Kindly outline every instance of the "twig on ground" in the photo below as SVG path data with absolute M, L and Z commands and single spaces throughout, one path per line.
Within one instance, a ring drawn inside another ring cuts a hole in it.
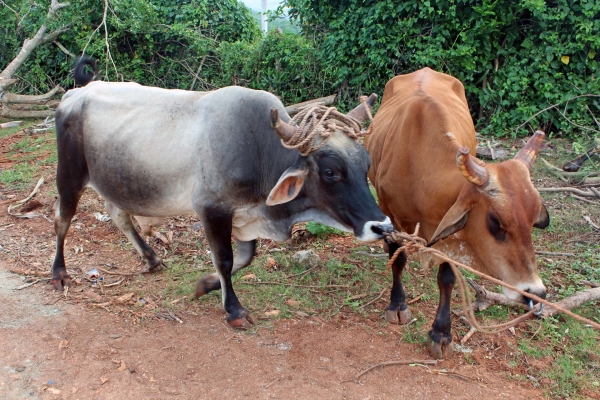
M 584 202 L 590 204 L 598 206 L 600 206 L 600 203 L 590 200 L 584 198 L 576 195 L 574 194 L 570 194 L 570 196 L 576 199 Z
M 583 219 L 594 229 L 598 231 L 600 231 L 600 226 L 599 226 L 593 222 L 589 216 L 583 216 Z
M 410 305 L 420 300 L 424 295 L 424 293 L 421 294 L 407 302 L 407 305 Z
M 49 272 L 45 272 L 34 270 L 24 270 L 16 268 L 11 268 L 13 269 L 9 269 L 9 271 L 20 275 L 32 275 L 40 277 L 46 277 L 51 274 Z
M 535 251 L 535 254 L 540 255 L 557 256 L 574 257 L 575 255 L 576 254 L 570 253 L 555 252 L 543 251 Z
M 388 288 L 384 288 L 379 294 L 379 295 L 372 300 L 365 304 L 359 307 L 362 308 L 364 308 L 363 309 L 379 300 L 383 295 L 387 289 Z
M 34 285 L 40 282 L 41 281 L 40 279 L 36 279 L 35 281 L 28 283 L 24 284 L 14 288 L 14 290 L 21 290 Z
M 147 273 L 149 271 L 144 271 L 129 273 L 119 272 L 115 271 L 111 271 L 104 269 L 100 267 L 96 267 L 96 269 L 106 274 L 112 275 L 129 276 L 135 276 Z
M 175 315 L 171 310 L 167 308 L 168 309 L 166 309 L 169 315 L 175 320 L 181 324 L 183 324 L 183 320 L 182 320 Z
M 104 284 L 103 287 L 105 288 L 119 285 L 120 284 L 124 281 L 124 278 L 116 282 L 109 284 Z
M 583 285 L 591 286 L 592 288 L 596 288 L 600 287 L 600 283 L 593 282 L 585 280 L 581 280 L 583 281 L 579 282 Z
M 315 266 L 310 268 L 302 272 L 295 274 L 289 275 L 285 277 L 286 279 L 289 278 L 300 276 L 302 276 L 309 273 L 311 271 L 320 266 L 321 265 L 317 265 Z
M 238 284 L 261 285 L 278 285 L 294 287 L 309 288 L 313 289 L 330 288 L 349 288 L 351 285 L 301 285 L 291 284 L 280 282 L 249 282 L 245 281 L 243 282 L 238 282 Z
M 600 196 L 596 195 L 593 191 L 590 190 L 586 191 L 572 187 L 553 187 L 551 188 L 537 188 L 538 192 L 568 192 L 577 194 L 581 196 L 587 197 L 591 197 L 595 198 L 596 197 L 600 198 Z
M 363 251 L 359 251 L 355 253 L 365 255 L 372 257 L 388 257 L 388 254 L 382 253 L 371 253 Z
M 566 298 L 561 301 L 556 303 L 556 306 L 569 310 L 580 306 L 588 302 L 600 300 L 600 287 L 590 289 L 578 292 L 571 296 Z M 561 313 L 556 309 L 551 306 L 547 306 L 542 313 L 543 316 L 554 316 Z
M 379 363 L 371 366 L 365 370 L 359 373 L 354 376 L 353 380 L 356 381 L 362 376 L 369 372 L 378 367 L 383 367 L 391 365 L 403 365 L 418 366 L 433 365 L 437 365 L 437 360 L 398 360 L 396 361 L 388 361 Z

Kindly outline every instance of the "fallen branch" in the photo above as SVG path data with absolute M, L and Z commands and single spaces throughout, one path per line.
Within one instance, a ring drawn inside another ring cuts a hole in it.
M 556 193 L 557 192 L 567 192 L 574 193 L 581 196 L 585 197 L 600 198 L 597 194 L 590 190 L 583 190 L 572 187 L 554 187 L 550 188 L 537 188 L 538 192 Z
M 576 199 L 584 202 L 590 204 L 598 206 L 600 206 L 600 203 L 591 200 L 585 199 L 587 198 L 580 197 L 574 194 L 570 194 L 570 196 Z
M 564 171 L 573 172 L 578 171 L 582 164 L 592 156 L 600 150 L 600 146 L 597 146 L 590 149 L 582 154 L 578 156 L 574 159 L 564 164 L 562 168 Z
M 2 99 L 2 103 L 10 103 L 33 104 L 44 104 L 48 101 L 52 99 L 58 94 L 64 92 L 64 90 L 61 86 L 57 86 L 53 88 L 53 89 L 46 93 L 41 95 L 21 95 L 7 92 L 3 94 Z
M 433 365 L 437 365 L 437 360 L 398 360 L 396 361 L 388 361 L 379 363 L 371 366 L 365 370 L 359 373 L 354 376 L 353 380 L 356 381 L 362 376 L 369 372 L 378 367 L 383 367 L 391 365 L 405 365 L 414 366 Z
M 379 294 L 379 295 L 372 300 L 365 304 L 359 307 L 363 309 L 379 300 L 383 295 L 387 289 L 388 288 L 384 288 Z
M 10 205 L 7 210 L 8 214 L 14 217 L 21 218 L 33 218 L 38 216 L 42 216 L 42 214 L 35 213 L 35 214 L 28 213 L 24 214 L 18 213 L 13 213 L 10 211 L 14 208 L 20 207 L 34 197 L 43 183 L 44 183 L 44 179 L 42 176 L 38 181 L 32 192 L 24 199 L 16 202 Z
M 12 122 L 1 123 L 0 125 L 0 129 L 4 129 L 16 127 L 21 125 L 23 121 L 10 121 Z
M 24 270 L 16 268 L 9 269 L 10 272 L 15 273 L 21 275 L 32 275 L 40 277 L 44 277 L 44 278 L 50 275 L 50 272 L 44 272 L 36 270 Z
M 502 305 L 507 305 L 524 309 L 529 310 L 528 306 L 522 303 L 518 303 L 511 300 L 503 294 L 488 291 L 470 279 L 468 279 L 469 284 L 475 289 L 477 302 L 472 305 L 479 307 L 481 304 L 483 307 L 473 311 L 483 310 L 491 305 L 497 304 Z M 580 291 L 571 296 L 564 299 L 554 304 L 557 306 L 566 310 L 571 310 L 586 303 L 600 300 L 600 286 L 594 288 Z M 547 317 L 554 316 L 561 313 L 560 311 L 548 304 L 543 310 L 541 315 Z M 589 281 L 590 286 L 599 285 Z M 586 283 L 582 281 L 582 284 Z
M 599 231 L 600 231 L 600 226 L 599 226 L 593 222 L 589 216 L 583 216 L 583 218 L 594 230 Z
M 556 303 L 556 305 L 565 309 L 570 310 L 592 301 L 596 301 L 600 300 L 600 287 L 590 289 L 578 292 L 571 296 L 566 298 L 561 301 Z M 547 317 L 554 316 L 561 312 L 551 306 L 548 306 L 543 310 L 542 315 Z

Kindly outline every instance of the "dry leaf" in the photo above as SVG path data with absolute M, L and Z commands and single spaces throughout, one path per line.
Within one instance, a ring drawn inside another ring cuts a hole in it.
M 265 316 L 270 317 L 276 317 L 280 314 L 280 310 L 271 310 L 273 311 L 268 311 L 264 313 Z
M 51 387 L 50 387 L 46 390 L 52 393 L 53 394 L 57 395 L 61 393 L 62 392 L 58 389 Z
M 118 303 L 123 303 L 128 301 L 133 297 L 134 293 L 129 293 L 124 295 L 123 295 L 117 298 L 116 301 Z
M 60 350 L 61 349 L 66 348 L 69 342 L 65 340 L 61 340 L 59 343 L 58 349 Z
M 74 394 L 78 391 L 78 388 L 76 387 L 72 387 L 71 392 L 72 390 L 73 395 Z
M 101 384 L 105 384 L 109 379 L 105 377 L 100 377 L 101 383 Z
M 249 274 L 245 275 L 240 278 L 242 280 L 256 280 L 256 275 L 251 273 L 252 274 Z
M 126 370 L 127 369 L 126 365 L 122 360 L 120 364 L 120 365 L 116 370 L 116 371 L 121 372 Z
M 296 300 L 291 300 L 291 299 L 286 301 L 286 304 L 292 307 L 298 307 L 301 303 L 300 301 Z
M 271 269 L 275 267 L 276 266 L 276 262 L 272 257 L 268 257 L 267 260 L 267 269 Z

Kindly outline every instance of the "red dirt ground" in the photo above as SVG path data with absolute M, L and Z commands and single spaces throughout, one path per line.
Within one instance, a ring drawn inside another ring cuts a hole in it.
M 140 312 L 135 300 L 119 300 L 129 289 L 116 285 L 102 294 L 82 277 L 90 267 L 111 265 L 121 271 L 140 270 L 140 261 L 133 251 L 118 246 L 125 238 L 111 224 L 97 222 L 92 213 L 102 210 L 97 194 L 87 191 L 68 238 L 67 261 L 70 270 L 80 277 L 66 300 L 45 281 L 20 290 L 13 290 L 24 283 L 24 277 L 8 270 L 26 271 L 43 279 L 54 255 L 54 237 L 52 224 L 43 218 L 16 219 L 3 212 L 0 218 L 0 346 L 0 399 L 40 398 L 47 399 L 282 398 L 341 399 L 464 399 L 479 398 L 536 399 L 544 396 L 528 379 L 508 379 L 509 374 L 523 376 L 523 371 L 508 367 L 513 356 L 504 344 L 509 337 L 504 334 L 485 340 L 489 346 L 476 345 L 470 362 L 461 354 L 432 366 L 390 366 L 373 370 L 355 382 L 352 376 L 370 366 L 384 361 L 430 359 L 422 346 L 401 341 L 401 327 L 380 324 L 350 313 L 341 315 L 333 321 L 326 321 L 318 316 L 274 321 L 271 328 L 259 328 L 251 332 L 237 332 L 228 327 L 220 307 L 206 304 L 178 304 L 177 315 L 183 322 L 159 319 L 144 311 L 157 306 L 149 303 Z M 44 206 L 38 209 L 52 220 L 51 182 L 34 198 Z M 150 280 L 155 287 L 165 287 L 160 271 Z M 4 193 L 4 199 L 12 194 L 14 199 L 24 198 L 28 193 Z M 348 245 L 342 240 L 334 243 L 340 252 Z M 77 247 L 85 247 L 83 254 Z

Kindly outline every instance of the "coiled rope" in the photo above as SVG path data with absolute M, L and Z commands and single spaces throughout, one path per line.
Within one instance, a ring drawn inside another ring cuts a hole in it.
M 356 119 L 351 116 L 341 113 L 334 107 L 328 107 L 320 105 L 302 110 L 292 118 L 290 123 L 297 126 L 296 131 L 292 137 L 286 141 L 282 140 L 283 146 L 289 149 L 297 149 L 301 155 L 306 156 L 310 153 L 322 147 L 328 140 L 335 131 L 340 131 L 346 134 L 350 138 L 356 141 L 360 137 L 370 133 L 370 130 L 366 131 L 361 131 L 361 123 Z M 369 106 L 366 104 L 367 96 L 361 96 L 360 100 L 366 110 L 370 121 L 372 121 L 372 117 Z M 317 136 L 320 140 L 315 144 Z
M 399 255 L 402 251 L 406 251 L 407 256 L 416 252 L 429 254 L 449 263 L 456 278 L 460 291 L 462 304 L 465 315 L 470 325 L 482 333 L 493 334 L 506 330 L 535 315 L 541 314 L 542 306 L 540 306 L 538 310 L 532 309 L 526 313 L 510 321 L 504 323 L 486 326 L 479 324 L 474 314 L 474 310 L 470 296 L 468 296 L 466 283 L 463 275 L 457 266 L 499 285 L 503 286 L 543 305 L 546 305 L 579 321 L 589 325 L 600 331 L 600 324 L 585 318 L 553 303 L 532 294 L 519 289 L 498 279 L 492 277 L 454 260 L 450 258 L 444 253 L 436 249 L 427 246 L 427 241 L 418 236 L 419 225 L 417 225 L 415 232 L 411 234 L 395 231 L 387 235 L 389 240 L 402 245 L 393 255 L 390 259 L 387 266 L 388 271 Z

